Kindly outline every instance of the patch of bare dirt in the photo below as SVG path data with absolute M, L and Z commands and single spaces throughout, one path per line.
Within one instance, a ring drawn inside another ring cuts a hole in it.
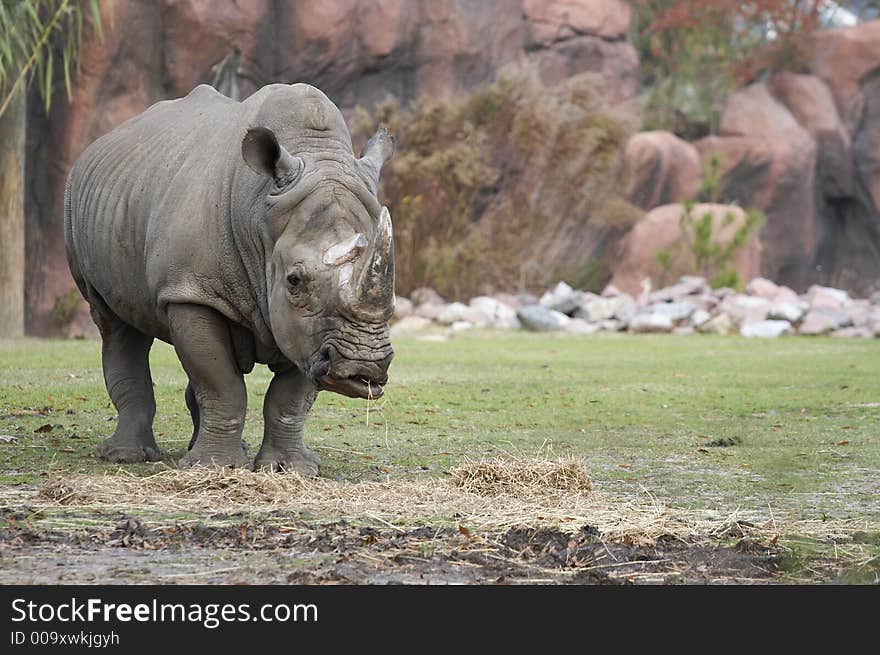
M 408 530 L 359 526 L 342 521 L 313 525 L 293 516 L 279 524 L 245 520 L 218 526 L 188 521 L 153 527 L 136 517 L 124 516 L 113 528 L 68 530 L 43 529 L 22 521 L 0 530 L 0 583 L 148 582 L 152 583 L 441 584 L 524 584 L 772 583 L 782 554 L 776 546 L 741 540 L 734 547 L 703 541 L 664 537 L 650 540 L 610 539 L 588 524 L 572 534 L 555 528 L 512 528 L 503 532 L 475 534 L 467 529 L 424 527 Z

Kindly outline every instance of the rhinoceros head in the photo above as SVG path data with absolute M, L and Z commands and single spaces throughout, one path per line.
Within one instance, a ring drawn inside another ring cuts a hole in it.
M 394 253 L 391 218 L 387 208 L 381 207 L 375 197 L 381 165 L 393 152 L 393 139 L 381 128 L 366 147 L 360 159 L 342 155 L 318 157 L 291 155 L 269 129 L 251 128 L 242 142 L 242 155 L 251 169 L 273 178 L 267 201 L 268 220 L 273 226 L 273 253 L 266 253 L 266 269 L 269 321 L 275 341 L 285 356 L 309 374 L 318 387 L 353 397 L 374 398 L 381 396 L 393 354 L 387 325 L 394 308 Z

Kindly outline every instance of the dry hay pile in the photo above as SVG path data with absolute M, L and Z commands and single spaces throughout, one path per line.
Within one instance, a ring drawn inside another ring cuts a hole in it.
M 580 459 L 566 458 L 556 460 L 522 459 L 470 461 L 450 471 L 447 477 L 418 480 L 398 479 L 354 483 L 317 478 L 303 478 L 298 475 L 216 468 L 168 469 L 144 478 L 121 471 L 113 475 L 65 475 L 39 489 L 40 501 L 71 507 L 167 512 L 219 513 L 284 511 L 305 512 L 321 516 L 376 520 L 384 524 L 405 525 L 429 522 L 467 525 L 476 529 L 503 529 L 514 526 L 537 527 L 551 525 L 574 531 L 588 523 L 612 534 L 645 533 L 668 534 L 673 526 L 678 534 L 682 527 L 665 507 L 654 504 L 614 502 L 592 489 L 586 467 Z
M 527 497 L 536 493 L 543 493 L 549 491 L 567 491 L 577 493 L 589 493 L 592 489 L 590 478 L 582 460 L 572 457 L 552 461 L 546 460 L 527 460 L 494 458 L 474 462 L 470 461 L 450 471 L 450 480 L 453 485 L 466 492 L 483 496 L 494 496 L 505 494 L 517 497 Z
M 375 521 L 394 528 L 428 523 L 466 526 L 470 529 L 493 531 L 518 526 L 534 528 L 550 526 L 573 533 L 585 525 L 595 526 L 608 539 L 624 538 L 648 542 L 664 535 L 689 540 L 710 537 L 741 536 L 746 532 L 777 536 L 783 528 L 775 523 L 757 527 L 732 516 L 713 519 L 700 518 L 666 507 L 648 494 L 615 499 L 594 488 L 582 460 L 575 458 L 555 459 L 492 459 L 468 462 L 450 470 L 446 477 L 419 480 L 395 479 L 354 483 L 265 472 L 217 468 L 169 469 L 142 478 L 123 471 L 102 475 L 67 475 L 45 485 L 37 492 L 41 504 L 88 509 L 154 512 L 160 516 L 179 511 L 213 515 L 237 513 L 265 514 L 272 511 L 305 512 L 320 517 Z M 817 526 L 785 526 L 803 534 L 847 532 L 846 528 L 828 523 Z

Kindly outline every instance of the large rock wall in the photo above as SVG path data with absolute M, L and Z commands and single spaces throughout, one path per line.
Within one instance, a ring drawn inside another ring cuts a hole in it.
M 810 50 L 807 74 L 778 73 L 736 91 L 728 98 L 718 133 L 694 143 L 704 166 L 711 156 L 720 164 L 721 182 L 716 199 L 763 211 L 768 218 L 761 232 L 761 274 L 802 292 L 813 283 L 840 287 L 858 295 L 868 295 L 880 288 L 880 20 L 849 28 L 816 32 Z M 631 198 L 647 210 L 665 203 L 694 198 L 686 191 L 694 186 L 694 166 L 681 164 L 688 145 L 669 134 L 635 135 L 626 153 L 640 183 Z M 665 149 L 644 147 L 647 142 L 667 143 Z
M 622 0 L 319 0 L 248 0 L 115 0 L 113 22 L 102 43 L 91 37 L 82 48 L 82 68 L 70 103 L 59 93 L 48 118 L 35 97 L 30 104 L 27 155 L 27 331 L 40 336 L 71 330 L 64 324 L 73 286 L 63 253 L 62 198 L 66 174 L 75 159 L 91 141 L 159 100 L 183 95 L 200 83 L 213 83 L 225 92 L 244 98 L 266 83 L 303 81 L 317 85 L 347 112 L 359 104 L 369 106 L 391 95 L 406 103 L 421 93 L 444 95 L 470 89 L 491 80 L 505 65 L 535 64 L 545 82 L 553 83 L 580 72 L 593 71 L 605 78 L 605 97 L 613 103 L 633 99 L 637 86 L 637 56 L 625 37 L 630 23 L 629 5 Z M 72 331 L 87 330 L 89 320 L 81 313 Z

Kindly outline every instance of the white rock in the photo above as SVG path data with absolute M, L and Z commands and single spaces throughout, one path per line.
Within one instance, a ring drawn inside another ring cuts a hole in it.
M 875 334 L 874 330 L 869 327 L 848 327 L 833 331 L 830 335 L 834 337 L 855 338 L 873 338 Z
M 464 313 L 463 320 L 470 322 L 476 327 L 491 327 L 491 322 L 488 316 L 484 312 L 472 307 L 468 307 L 468 310 Z
M 567 314 L 574 312 L 583 301 L 585 295 L 582 291 L 575 290 L 565 282 L 559 282 L 554 288 L 542 295 L 539 304 L 552 310 L 561 312 Z
M 628 323 L 615 319 L 609 319 L 599 323 L 600 328 L 604 331 L 616 332 L 627 328 Z
M 516 311 L 508 305 L 495 298 L 486 296 L 479 296 L 472 299 L 469 304 L 470 308 L 475 311 L 480 313 L 486 317 L 486 325 L 490 327 L 501 329 L 518 329 L 522 326 L 516 315 Z
M 563 329 L 567 323 L 571 320 L 568 316 L 560 312 L 549 309 L 541 305 L 530 305 L 522 308 L 517 312 L 517 316 L 526 329 L 534 331 L 553 331 Z
M 622 293 L 616 286 L 612 284 L 608 284 L 603 290 L 600 295 L 603 297 L 615 297 L 621 295 Z
M 394 319 L 399 320 L 405 318 L 413 313 L 414 306 L 410 300 L 404 297 L 397 297 L 396 295 L 394 303 Z
M 687 302 L 693 303 L 697 309 L 701 309 L 710 312 L 718 306 L 719 300 L 712 295 L 707 293 L 688 297 Z
M 872 312 L 870 304 L 867 300 L 854 300 L 845 310 L 848 315 L 850 324 L 856 327 L 864 327 L 870 324 Z
M 635 299 L 628 294 L 623 293 L 618 298 L 619 304 L 615 313 L 614 317 L 625 324 L 627 324 L 634 318 L 638 311 Z
M 456 321 L 451 324 L 451 329 L 455 332 L 463 331 L 472 329 L 474 326 L 474 324 L 468 321 L 460 320 L 461 321 Z
M 424 304 L 441 305 L 445 305 L 445 301 L 432 287 L 422 287 L 417 289 L 416 289 L 410 294 L 410 298 L 414 305 L 417 306 Z
M 656 291 L 648 295 L 647 302 L 651 304 L 661 302 L 678 301 L 688 296 L 702 293 L 709 287 L 707 287 L 705 278 L 694 276 L 682 276 L 677 284 Z
M 391 326 L 390 333 L 393 335 L 408 333 L 421 330 L 431 325 L 432 321 L 429 319 L 418 316 L 412 315 L 402 319 Z
M 807 298 L 810 304 L 810 309 L 841 309 L 849 303 L 850 299 L 846 291 L 818 285 L 812 285 L 807 292 Z
M 707 311 L 703 309 L 696 309 L 690 318 L 690 324 L 694 327 L 699 328 L 711 319 L 712 315 Z
M 572 294 L 574 290 L 570 285 L 563 281 L 559 281 L 552 290 L 548 290 L 542 297 L 542 301 L 540 304 L 547 306 L 543 300 L 545 297 L 550 298 L 557 298 L 566 297 Z
M 445 304 L 422 303 L 416 306 L 413 311 L 413 315 L 431 320 L 435 320 L 442 311 L 446 308 Z
M 736 324 L 732 318 L 726 313 L 722 313 L 717 315 L 705 323 L 700 326 L 699 331 L 703 333 L 709 334 L 728 335 L 734 332 L 736 328 Z
M 805 308 L 802 303 L 799 301 L 794 303 L 784 302 L 774 302 L 769 307 L 767 313 L 767 318 L 773 320 L 783 320 L 792 323 L 797 323 L 804 316 Z
M 640 333 L 670 332 L 673 327 L 673 322 L 669 316 L 662 314 L 652 314 L 640 314 L 634 317 L 629 325 L 629 329 L 634 332 Z
M 594 334 L 600 330 L 600 326 L 596 323 L 592 323 L 580 318 L 573 318 L 567 322 L 564 327 L 565 331 L 578 334 Z
M 810 310 L 813 312 L 827 315 L 834 322 L 835 329 L 849 327 L 853 325 L 852 316 L 848 308 L 833 310 L 835 309 L 820 308 L 822 309 Z
M 445 306 L 437 315 L 435 319 L 438 322 L 445 325 L 452 325 L 454 322 L 459 321 L 466 320 L 466 313 L 469 307 L 459 302 L 454 302 Z
M 761 297 L 769 300 L 773 300 L 781 288 L 773 282 L 767 279 L 759 277 L 750 281 L 746 288 L 746 291 L 749 295 Z
M 686 319 L 692 315 L 697 308 L 693 303 L 686 301 L 679 301 L 677 302 L 664 302 L 656 303 L 650 306 L 649 311 L 654 314 L 666 315 L 674 322 Z
M 787 286 L 780 286 L 771 300 L 773 304 L 782 303 L 798 304 L 801 302 L 796 292 Z
M 589 300 L 583 303 L 575 312 L 575 316 L 590 321 L 596 322 L 613 318 L 615 315 L 620 305 L 620 296 L 609 298 L 598 298 Z
M 826 334 L 840 327 L 832 316 L 826 313 L 815 311 L 810 311 L 805 316 L 799 328 L 799 333 L 803 335 L 817 335 Z
M 524 306 L 516 296 L 508 293 L 497 293 L 492 296 L 493 299 L 498 301 L 514 310 L 514 312 Z
M 766 320 L 757 322 L 743 324 L 740 330 L 740 334 L 745 337 L 774 338 L 790 333 L 792 329 L 791 323 L 786 320 Z
M 574 312 L 573 316 L 593 322 L 599 322 L 615 318 L 627 324 L 637 313 L 637 307 L 634 299 L 628 294 L 622 293 L 613 297 L 588 297 L 582 305 Z
M 727 314 L 738 324 L 758 322 L 766 319 L 770 307 L 770 303 L 767 299 L 755 296 L 749 296 L 742 294 L 732 294 L 724 298 L 721 303 L 720 308 L 722 312 Z
M 439 323 L 446 325 L 451 325 L 456 322 L 461 321 L 466 321 L 476 326 L 483 327 L 488 326 L 490 322 L 488 316 L 482 311 L 459 302 L 455 302 L 447 305 L 438 313 L 435 320 Z
M 712 295 L 720 301 L 732 295 L 736 295 L 738 292 L 734 289 L 727 287 L 720 287 L 711 291 Z
M 694 334 L 695 330 L 692 326 L 688 325 L 682 325 L 675 327 L 672 331 L 672 333 L 678 335 L 689 335 Z

